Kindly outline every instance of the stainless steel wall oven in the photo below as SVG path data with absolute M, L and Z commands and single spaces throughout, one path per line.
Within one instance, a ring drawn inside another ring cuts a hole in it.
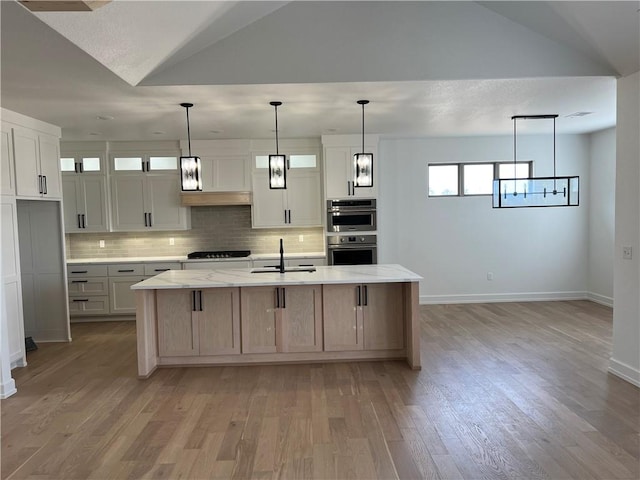
M 335 235 L 327 237 L 328 261 L 328 265 L 348 265 L 377 264 L 377 244 L 376 235 L 359 235 L 355 236 L 347 235 Z
M 377 227 L 376 199 L 351 199 L 347 200 L 327 200 L 327 232 L 350 232 L 375 231 Z

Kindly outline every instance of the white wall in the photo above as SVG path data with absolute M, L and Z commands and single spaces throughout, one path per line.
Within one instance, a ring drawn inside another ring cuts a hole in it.
M 588 279 L 588 295 L 591 300 L 613 307 L 614 238 L 615 222 L 615 179 L 616 157 L 616 134 L 615 127 L 590 134 L 590 172 L 591 184 L 588 192 L 589 198 Z
M 587 135 L 558 135 L 557 140 L 558 175 L 579 175 L 581 184 L 580 207 L 552 208 L 492 209 L 490 196 L 445 198 L 427 198 L 427 163 L 443 162 L 513 161 L 513 137 L 422 138 L 418 139 L 381 139 L 380 144 L 380 204 L 379 263 L 401 263 L 424 277 L 420 284 L 421 303 L 448 302 L 584 298 L 587 290 L 589 158 L 589 140 Z M 535 136 L 518 136 L 518 160 L 533 159 L 535 176 L 552 176 L 552 137 L 547 135 Z M 494 281 L 487 281 L 487 272 L 493 272 Z
M 610 371 L 640 386 L 640 210 L 640 71 L 632 75 L 619 79 L 617 87 L 616 172 L 616 195 L 614 273 L 614 294 L 613 351 L 610 366 Z M 633 248 L 633 257 L 630 261 L 622 258 L 622 246 L 629 246 Z

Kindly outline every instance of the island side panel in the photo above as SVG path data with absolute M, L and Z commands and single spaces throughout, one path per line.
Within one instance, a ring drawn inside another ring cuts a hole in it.
M 156 368 L 158 364 L 157 339 L 156 299 L 156 290 L 136 290 L 136 326 L 138 357 L 138 377 L 147 379 Z
M 419 282 L 404 283 L 405 289 L 405 314 L 406 336 L 407 362 L 412 369 L 417 370 L 421 369 L 420 350 L 420 324 L 419 301 Z

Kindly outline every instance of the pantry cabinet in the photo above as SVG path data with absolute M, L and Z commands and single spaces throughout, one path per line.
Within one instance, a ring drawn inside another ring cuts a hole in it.
M 57 137 L 19 126 L 12 126 L 16 184 L 16 196 L 24 198 L 41 198 L 57 200 L 61 199 L 62 195 L 61 180 L 59 162 L 59 141 Z
M 234 354 L 240 353 L 240 295 L 239 288 L 220 288 L 195 290 L 187 289 L 158 291 L 156 299 L 158 315 L 158 356 L 196 356 Z
M 355 170 L 354 155 L 362 152 L 362 146 L 332 146 L 324 148 L 324 160 L 325 198 L 330 199 L 361 198 L 377 198 L 378 162 L 377 146 L 371 145 L 365 145 L 365 152 L 373 154 L 373 187 L 355 187 L 354 183 L 355 177 Z
M 402 284 L 350 284 L 346 285 L 334 284 L 325 285 L 323 290 L 324 326 L 324 347 L 326 351 L 375 350 L 383 350 L 402 349 L 404 345 L 404 305 Z
M 242 353 L 322 352 L 322 293 L 321 286 L 288 286 L 286 287 L 250 287 L 241 289 L 242 333 Z

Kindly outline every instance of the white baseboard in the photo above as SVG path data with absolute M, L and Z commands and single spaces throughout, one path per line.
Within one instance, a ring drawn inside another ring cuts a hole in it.
M 610 358 L 609 372 L 629 382 L 638 387 L 640 387 L 640 370 L 634 368 L 622 362 L 618 361 L 613 358 Z
M 17 392 L 17 390 L 15 386 L 15 382 L 13 378 L 12 378 L 6 382 L 5 383 L 0 385 L 0 399 L 5 399 L 9 397 Z
M 587 292 L 587 297 L 589 300 L 599 304 L 613 308 L 613 298 L 595 293 L 591 292 Z
M 581 300 L 588 299 L 587 292 L 524 292 L 520 293 L 488 294 L 439 295 L 420 295 L 420 304 L 445 304 L 468 303 L 485 303 L 508 302 L 554 301 L 565 300 Z

